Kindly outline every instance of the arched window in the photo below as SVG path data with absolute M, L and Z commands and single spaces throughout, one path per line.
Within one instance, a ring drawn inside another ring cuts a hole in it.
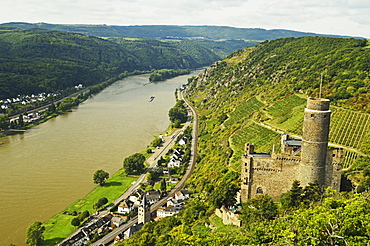
M 257 162 L 257 166 L 260 166 L 261 165 L 260 162 Z
M 260 186 L 259 188 L 258 186 L 257 191 L 256 193 L 259 194 L 263 194 L 263 190 Z

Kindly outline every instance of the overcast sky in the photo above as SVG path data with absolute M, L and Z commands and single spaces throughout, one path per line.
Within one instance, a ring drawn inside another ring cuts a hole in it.
M 209 25 L 272 29 L 283 29 L 319 33 L 358 36 L 370 38 L 370 0 L 364 0 L 228 0 L 103 0 L 1 0 L 0 9 L 0 23 L 21 21 L 34 23 L 41 22 L 60 24 L 96 24 L 119 25 Z

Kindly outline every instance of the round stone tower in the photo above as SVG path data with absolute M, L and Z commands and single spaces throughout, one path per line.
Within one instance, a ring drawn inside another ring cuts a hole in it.
M 318 98 L 309 98 L 304 113 L 303 133 L 302 140 L 302 152 L 299 177 L 302 186 L 306 186 L 308 183 L 317 181 L 321 185 L 325 185 L 325 171 L 328 141 L 330 118 L 331 112 L 329 109 L 330 100 Z

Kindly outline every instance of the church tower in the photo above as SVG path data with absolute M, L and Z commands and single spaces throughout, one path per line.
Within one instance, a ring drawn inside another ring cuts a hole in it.
M 147 202 L 146 198 L 146 194 L 143 195 L 143 196 L 141 205 L 138 208 L 138 224 L 142 223 L 143 224 L 150 222 L 151 218 L 150 213 L 150 206 Z
M 329 109 L 330 100 L 318 98 L 309 98 L 307 101 L 307 106 L 304 111 L 303 133 L 302 140 L 302 153 L 300 166 L 299 179 L 302 186 L 306 186 L 309 183 L 317 181 L 321 185 L 325 185 L 326 171 L 326 164 L 328 141 L 330 118 L 331 112 Z

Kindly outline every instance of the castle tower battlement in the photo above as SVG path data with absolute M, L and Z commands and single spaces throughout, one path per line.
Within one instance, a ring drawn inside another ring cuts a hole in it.
M 302 155 L 301 159 L 299 180 L 303 186 L 316 181 L 321 185 L 325 185 L 325 171 L 328 141 L 330 118 L 331 112 L 329 109 L 330 100 L 318 98 L 309 98 L 307 101 L 307 106 L 304 111 L 303 133 L 302 138 Z

